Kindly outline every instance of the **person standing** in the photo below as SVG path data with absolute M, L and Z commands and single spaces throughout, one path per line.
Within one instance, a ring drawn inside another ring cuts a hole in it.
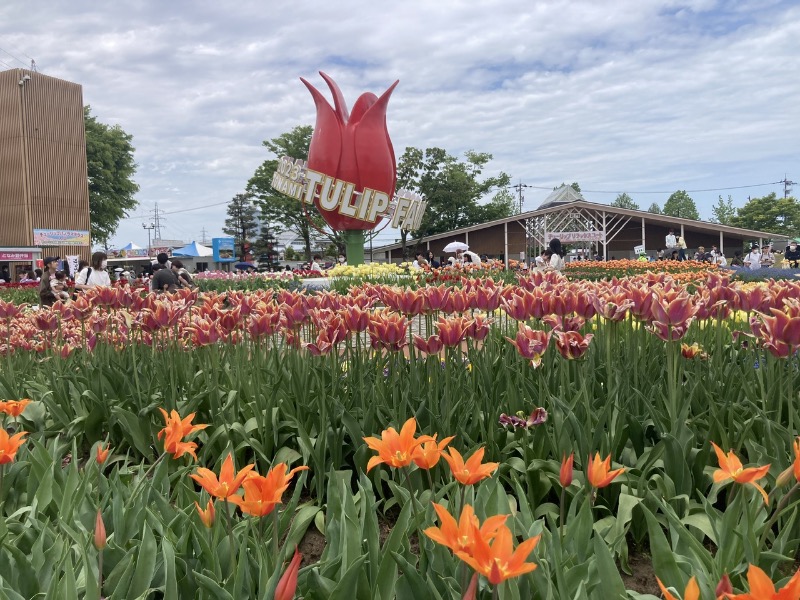
M 770 245 L 766 244 L 762 246 L 761 261 L 761 268 L 767 268 L 772 267 L 775 261 L 775 258 Z
M 686 252 L 687 246 L 684 238 L 682 235 L 677 237 L 678 257 L 679 261 L 686 261 Z
M 46 257 L 43 262 L 45 270 L 41 278 L 39 289 L 40 302 L 42 306 L 51 306 L 55 303 L 57 298 L 51 287 L 51 278 L 54 278 L 56 273 L 59 259 L 59 257 Z
M 432 251 L 428 250 L 427 255 L 427 257 L 426 257 L 431 268 L 439 268 L 441 264 L 440 261 L 436 260 L 435 257 L 434 253 Z
M 75 279 L 75 290 L 84 291 L 93 287 L 104 286 L 111 286 L 110 275 L 106 272 L 107 264 L 107 255 L 102 252 L 94 252 L 91 257 L 91 265 L 80 271 Z
M 309 271 L 318 273 L 322 275 L 322 269 L 319 263 L 322 259 L 320 255 L 317 254 L 313 256 L 313 260 L 310 266 Z
M 756 270 L 761 268 L 761 254 L 757 245 L 753 245 L 750 252 L 748 254 L 744 259 L 744 266 L 750 270 Z
M 550 251 L 552 252 L 549 263 L 545 268 L 545 270 L 549 270 L 562 271 L 565 265 L 563 248 L 559 238 L 554 238 L 550 240 L 549 247 Z
M 789 264 L 790 268 L 798 268 L 800 265 L 800 250 L 796 241 L 792 240 L 786 248 L 785 251 L 784 258 Z
M 674 250 L 678 248 L 677 239 L 673 229 L 669 229 L 667 236 L 665 238 L 665 245 L 668 251 Z

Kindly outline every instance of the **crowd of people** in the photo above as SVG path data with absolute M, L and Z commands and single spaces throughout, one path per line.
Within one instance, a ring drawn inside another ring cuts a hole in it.
M 28 273 L 20 282 L 39 282 L 38 290 L 41 304 L 49 307 L 58 301 L 67 302 L 76 298 L 78 294 L 92 288 L 112 285 L 112 278 L 108 271 L 107 255 L 103 252 L 94 252 L 91 257 L 91 261 L 80 261 L 74 276 L 74 285 L 70 286 L 69 278 L 66 272 L 59 269 L 60 257 L 46 257 L 43 261 L 44 270 L 37 270 Z M 194 288 L 195 284 L 191 275 L 180 260 L 169 260 L 167 253 L 160 253 L 150 268 L 151 274 L 143 273 L 141 277 L 141 284 L 146 286 L 155 293 L 173 292 L 180 288 Z M 133 283 L 136 276 L 118 267 L 114 274 L 114 280 L 121 285 Z

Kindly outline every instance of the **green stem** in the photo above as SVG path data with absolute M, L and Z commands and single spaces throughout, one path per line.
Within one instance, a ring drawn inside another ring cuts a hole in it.
M 132 501 L 135 499 L 141 488 L 143 484 L 143 482 L 147 480 L 152 473 L 156 467 L 165 457 L 167 453 L 163 452 L 145 473 L 143 477 L 137 482 L 136 486 L 128 499 L 126 503 L 126 507 L 130 506 Z
M 235 576 L 236 570 L 236 556 L 235 545 L 232 528 L 232 520 L 227 499 L 223 499 L 223 505 L 226 517 L 227 532 L 229 537 L 230 555 L 230 565 L 231 577 Z
M 784 495 L 770 518 L 765 525 L 759 543 L 759 548 L 763 548 L 767 537 L 773 525 L 788 504 L 791 497 L 800 487 L 800 482 L 798 482 Z
M 409 472 L 410 468 L 405 468 L 404 472 L 411 496 L 412 509 L 414 513 L 415 523 L 415 528 L 418 529 L 421 523 L 419 519 L 419 513 L 417 509 L 416 498 L 415 492 L 410 476 Z
M 277 506 L 273 512 L 273 551 L 276 562 L 279 560 L 279 518 L 278 516 L 279 512 Z
M 98 585 L 100 596 L 102 599 L 103 575 L 103 550 L 101 549 L 98 554 Z

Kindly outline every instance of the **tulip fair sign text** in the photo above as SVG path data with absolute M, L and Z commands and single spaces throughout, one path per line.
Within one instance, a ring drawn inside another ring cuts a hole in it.
M 392 198 L 385 192 L 366 187 L 360 192 L 356 192 L 356 184 L 310 169 L 305 161 L 284 156 L 279 162 L 272 180 L 272 186 L 276 191 L 308 204 L 314 204 L 327 214 L 333 213 L 374 225 L 381 217 L 392 216 L 391 226 L 411 231 L 419 228 L 427 204 L 420 195 L 406 190 L 401 190 Z

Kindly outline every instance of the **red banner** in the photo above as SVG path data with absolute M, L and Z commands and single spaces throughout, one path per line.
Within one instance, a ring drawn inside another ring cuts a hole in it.
M 0 261 L 28 261 L 33 260 L 33 252 L 22 252 L 4 251 L 0 251 Z

